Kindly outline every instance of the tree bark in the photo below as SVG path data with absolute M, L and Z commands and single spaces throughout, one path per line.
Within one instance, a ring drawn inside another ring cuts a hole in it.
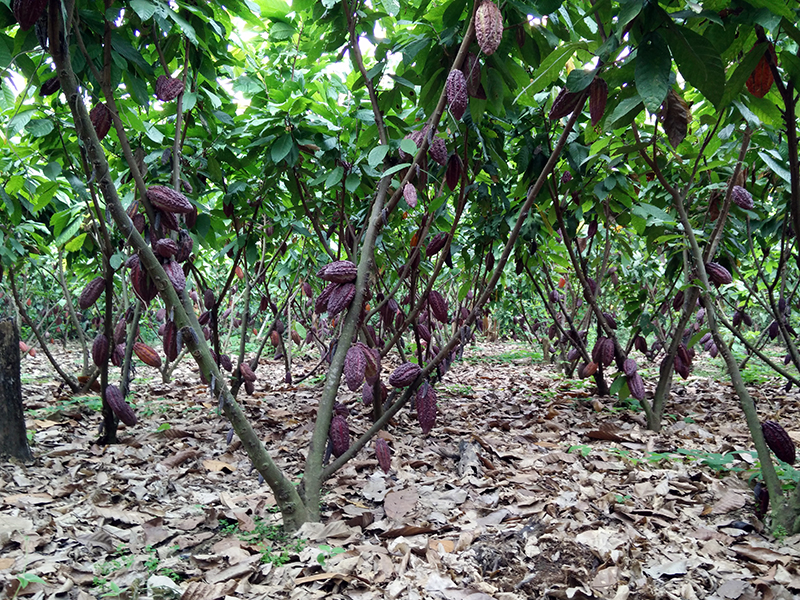
M 33 457 L 27 442 L 21 390 L 20 366 L 19 334 L 14 318 L 4 317 L 0 319 L 0 456 L 10 456 L 25 461 L 31 461 Z

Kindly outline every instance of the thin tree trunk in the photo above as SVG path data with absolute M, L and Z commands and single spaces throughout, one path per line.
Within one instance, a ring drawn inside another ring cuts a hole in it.
M 25 461 L 29 461 L 33 459 L 27 440 L 21 390 L 19 336 L 15 320 L 9 317 L 2 317 L 0 321 L 0 456 L 7 455 Z

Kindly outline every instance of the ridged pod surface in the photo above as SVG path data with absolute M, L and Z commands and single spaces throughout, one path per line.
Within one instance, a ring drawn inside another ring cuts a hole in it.
M 332 418 L 329 431 L 329 435 L 332 443 L 332 449 L 333 453 L 337 458 L 343 454 L 348 450 L 350 443 L 350 434 L 348 425 L 345 417 L 339 414 L 335 414 Z
M 462 68 L 462 72 L 465 78 L 468 94 L 474 97 L 478 92 L 481 85 L 481 65 L 476 55 L 470 52 L 465 59 Z
M 638 366 L 635 360 L 627 357 L 623 363 L 623 371 L 626 376 L 630 377 L 638 371 Z
M 449 73 L 446 83 L 446 94 L 451 113 L 456 120 L 460 120 L 466 111 L 468 103 L 467 83 L 464 74 L 461 70 L 455 69 Z
M 554 101 L 549 114 L 549 120 L 556 120 L 570 115 L 576 109 L 581 94 L 579 93 L 569 92 L 568 88 L 563 88 Z
M 240 373 L 243 380 L 249 382 L 253 382 L 257 379 L 256 375 L 247 362 L 242 362 L 239 366 Z
M 81 309 L 85 310 L 92 306 L 99 298 L 105 288 L 105 279 L 101 276 L 90 281 L 80 295 L 78 304 Z
M 430 258 L 432 256 L 438 253 L 445 245 L 447 241 L 448 235 L 446 232 L 438 232 L 431 238 L 426 248 L 426 257 Z
M 118 387 L 114 385 L 108 385 L 105 390 L 105 397 L 106 401 L 116 416 L 127 426 L 134 426 L 138 421 L 136 415 L 123 397 Z
M 189 200 L 180 192 L 168 187 L 159 185 L 154 185 L 147 188 L 147 199 L 158 209 L 171 213 L 185 214 L 192 211 L 193 207 Z
M 645 390 L 643 382 L 641 376 L 638 372 L 634 372 L 631 376 L 627 377 L 627 381 L 630 393 L 632 397 L 638 400 L 643 400 L 645 397 Z
M 173 361 L 177 358 L 178 354 L 177 343 L 177 325 L 172 321 L 167 321 L 165 325 L 163 340 L 163 349 L 168 360 Z
M 355 285 L 352 283 L 345 283 L 339 285 L 330 296 L 327 303 L 327 309 L 328 313 L 331 317 L 335 316 L 348 307 L 355 294 Z
M 142 342 L 135 342 L 133 348 L 134 352 L 141 361 L 149 366 L 156 368 L 160 368 L 162 363 L 160 356 L 155 349 Z
M 387 442 L 382 438 L 376 438 L 375 447 L 375 452 L 378 463 L 381 469 L 386 473 L 390 472 L 391 466 L 391 452 Z
M 768 62 L 768 53 L 775 62 L 775 51 L 770 43 L 767 49 L 746 81 L 746 87 L 751 94 L 758 98 L 763 98 L 770 90 L 774 82 L 773 74 Z
M 317 276 L 326 281 L 337 283 L 346 283 L 354 281 L 357 275 L 357 266 L 350 261 L 343 260 L 341 261 L 336 261 L 327 265 L 318 271 Z
M 408 362 L 397 367 L 392 373 L 389 378 L 389 384 L 394 388 L 406 387 L 410 385 L 414 382 L 421 371 L 419 364 Z
M 634 341 L 634 346 L 638 351 L 642 353 L 646 353 L 648 349 L 646 340 L 642 335 L 637 335 Z
M 762 431 L 767 445 L 780 460 L 790 465 L 794 463 L 796 459 L 796 449 L 792 440 L 784 428 L 775 421 L 767 420 L 762 423 Z
M 157 79 L 155 87 L 155 92 L 158 99 L 164 102 L 168 102 L 173 100 L 179 96 L 184 90 L 184 84 L 182 80 L 175 78 L 171 78 L 161 74 Z
M 606 107 L 608 92 L 608 84 L 601 78 L 595 77 L 590 85 L 589 94 L 591 125 L 596 126 L 602 118 Z
M 95 130 L 97 136 L 100 141 L 107 135 L 110 130 L 112 122 L 112 118 L 111 113 L 107 106 L 103 103 L 99 103 L 93 107 L 89 114 L 91 122 Z
M 118 367 L 122 366 L 124 360 L 125 350 L 125 343 L 118 343 L 115 347 L 111 355 L 111 361 L 114 366 Z
M 443 323 L 447 323 L 448 319 L 448 305 L 447 301 L 440 293 L 435 290 L 431 290 L 428 296 L 428 301 L 433 314 L 436 319 Z
M 100 369 L 108 361 L 109 355 L 109 341 L 106 335 L 101 333 L 96 336 L 92 346 L 92 354 L 93 361 Z
M 12 9 L 14 16 L 19 24 L 21 30 L 26 31 L 32 27 L 43 13 L 48 4 L 48 0 L 13 0 Z
M 495 3 L 490 0 L 484 0 L 478 8 L 475 17 L 475 31 L 477 40 L 482 52 L 487 55 L 493 54 L 499 46 L 502 38 L 503 30 L 503 19 L 500 10 Z
M 177 261 L 171 260 L 163 265 L 165 271 L 176 292 L 181 293 L 186 288 L 186 281 L 183 269 Z
M 357 345 L 352 345 L 348 350 L 346 355 L 343 369 L 347 386 L 350 391 L 354 391 L 358 390 L 364 380 L 366 365 L 366 358 L 362 348 Z
M 178 245 L 176 241 L 170 238 L 162 238 L 153 243 L 153 248 L 158 255 L 163 258 L 169 258 L 175 255 L 178 250 Z
M 429 145 L 428 151 L 431 158 L 440 165 L 443 166 L 447 165 L 448 155 L 445 140 L 439 137 L 433 137 Z
M 45 97 L 51 95 L 59 90 L 60 90 L 61 85 L 60 81 L 58 77 L 54 77 L 45 81 L 41 86 L 38 93 L 39 97 Z
M 752 196 L 744 187 L 737 185 L 732 187 L 731 197 L 734 203 L 741 208 L 747 210 L 751 210 L 754 208 L 754 204 Z
M 718 287 L 723 285 L 732 283 L 732 277 L 729 271 L 724 267 L 718 263 L 714 262 L 710 262 L 705 264 L 706 271 L 710 282 Z
M 435 427 L 437 412 L 437 396 L 434 388 L 425 382 L 418 390 L 416 396 L 416 409 L 418 421 L 424 434 L 428 433 Z

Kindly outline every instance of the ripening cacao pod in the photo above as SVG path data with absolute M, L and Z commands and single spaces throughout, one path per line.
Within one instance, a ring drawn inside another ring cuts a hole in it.
M 361 349 L 366 361 L 365 366 L 365 377 L 370 384 L 375 382 L 381 370 L 381 358 L 380 351 L 376 348 L 373 349 L 360 342 L 357 344 Z
M 116 345 L 111 355 L 111 361 L 113 365 L 117 367 L 121 367 L 124 360 L 125 352 L 125 343 L 121 343 Z
M 170 238 L 162 238 L 153 243 L 153 247 L 157 255 L 161 256 L 163 258 L 171 258 L 178 250 L 178 245 L 176 241 Z
M 684 300 L 684 291 L 680 290 L 673 299 L 672 303 L 672 307 L 674 311 L 678 311 L 682 308 Z
M 313 291 L 311 286 L 310 283 L 304 281 L 302 284 L 303 293 L 305 294 L 308 299 L 313 298 Z
M 255 390 L 254 383 L 250 381 L 246 381 L 245 380 L 244 385 L 245 390 L 248 395 L 253 395 Z
M 157 368 L 161 368 L 161 359 L 158 353 L 153 348 L 142 342 L 135 342 L 133 348 L 134 352 L 142 362 L 152 367 Z
M 228 372 L 232 372 L 233 368 L 232 360 L 231 360 L 230 356 L 226 354 L 222 354 L 219 358 L 220 358 L 220 366 Z
M 440 232 L 432 236 L 426 248 L 426 257 L 430 258 L 432 256 L 438 253 L 445 245 L 447 241 L 448 235 L 446 232 Z
M 362 400 L 364 404 L 368 406 L 371 405 L 374 399 L 374 394 L 373 385 L 366 381 L 362 388 Z
M 184 85 L 183 81 L 177 78 L 171 78 L 161 74 L 157 79 L 155 87 L 155 91 L 157 98 L 163 102 L 168 102 L 173 100 L 179 96 L 184 90 Z
M 474 97 L 478 96 L 481 85 L 481 65 L 476 55 L 470 52 L 465 59 L 462 68 L 462 72 L 465 78 L 467 91 L 470 96 Z
M 334 283 L 330 283 L 320 294 L 317 298 L 315 302 L 315 307 L 314 309 L 315 313 L 320 314 L 326 312 L 329 299 L 335 290 L 337 290 L 340 284 Z
M 79 298 L 79 307 L 83 310 L 85 310 L 92 306 L 99 298 L 102 293 L 105 289 L 105 279 L 100 276 L 89 282 L 82 292 Z
M 350 443 L 350 436 L 349 427 L 344 416 L 337 414 L 332 417 L 329 431 L 329 435 L 332 443 L 332 449 L 333 453 L 337 458 L 343 454 L 348 450 Z
M 190 258 L 193 247 L 193 240 L 187 230 L 183 229 L 179 231 L 178 249 L 174 257 L 174 260 L 179 263 L 183 263 Z M 189 265 L 184 265 L 184 274 L 189 274 L 187 269 Z
M 425 342 L 430 342 L 431 338 L 431 334 L 430 330 L 424 323 L 420 323 L 416 328 L 417 332 L 422 340 L 427 341 Z
M 147 197 L 153 206 L 167 213 L 172 213 L 185 214 L 192 211 L 193 206 L 189 200 L 180 192 L 168 187 L 159 185 L 154 185 L 147 188 Z
M 127 324 L 126 320 L 122 317 L 118 322 L 115 327 L 114 334 L 114 344 L 119 344 L 125 341 Z
M 172 321 L 166 321 L 165 326 L 163 340 L 163 348 L 166 356 L 169 361 L 175 361 L 179 353 L 177 347 L 177 325 Z
M 623 363 L 623 367 L 622 369 L 624 373 L 627 377 L 631 377 L 638 370 L 638 366 L 635 360 L 627 357 Z
M 752 196 L 744 187 L 735 184 L 732 189 L 731 196 L 734 203 L 741 208 L 747 210 L 751 210 L 754 208 L 754 204 Z
M 357 345 L 352 345 L 348 350 L 346 356 L 343 370 L 347 386 L 350 391 L 354 391 L 358 390 L 364 380 L 366 365 L 366 357 L 361 347 Z
M 482 52 L 487 55 L 493 54 L 499 46 L 502 38 L 503 30 L 503 19 L 500 10 L 495 3 L 490 0 L 483 0 L 475 15 L 475 30 L 477 41 Z
M 59 77 L 54 77 L 49 79 L 42 84 L 39 90 L 38 95 L 41 97 L 45 97 L 50 95 L 60 90 L 61 85 Z
M 99 103 L 93 107 L 89 114 L 91 122 L 96 132 L 97 138 L 101 141 L 107 135 L 110 130 L 112 122 L 112 117 L 111 112 L 104 103 Z
M 253 382 L 257 379 L 256 375 L 250 366 L 247 362 L 243 362 L 239 364 L 239 369 L 242 379 L 245 381 Z
M 467 83 L 464 74 L 461 70 L 454 69 L 449 74 L 446 83 L 446 94 L 451 113 L 456 120 L 460 120 L 467 109 L 468 101 Z
M 617 325 L 616 321 L 612 315 L 608 313 L 604 312 L 603 311 L 603 316 L 610 328 L 615 330 L 617 329 Z
M 418 364 L 411 362 L 407 362 L 397 367 L 392 373 L 389 378 L 389 384 L 394 388 L 407 387 L 413 383 L 422 370 Z
M 205 326 L 206 325 L 210 322 L 211 315 L 211 311 L 203 311 L 198 318 L 198 322 L 201 326 Z
M 770 43 L 767 49 L 746 81 L 746 87 L 751 94 L 758 98 L 763 98 L 770 90 L 774 82 L 773 74 L 768 61 L 768 53 L 774 62 L 776 58 L 774 49 Z
M 19 24 L 21 30 L 25 31 L 31 28 L 43 14 L 48 4 L 47 0 L 13 0 L 12 9 L 14 16 Z
M 581 93 L 570 92 L 567 88 L 563 88 L 554 101 L 549 114 L 549 120 L 556 120 L 572 114 L 576 107 L 581 96 Z
M 784 428 L 776 422 L 769 420 L 762 422 L 762 430 L 766 443 L 779 460 L 791 465 L 796 461 L 796 449 L 792 440 Z
M 568 351 L 566 359 L 571 362 L 576 360 L 581 357 L 580 356 L 580 351 L 576 348 L 572 348 Z
M 176 292 L 179 294 L 184 291 L 186 285 L 186 281 L 183 269 L 177 261 L 171 260 L 163 265 L 165 271 Z
M 349 306 L 355 294 L 355 285 L 352 283 L 342 283 L 336 288 L 330 296 L 327 303 L 327 309 L 329 316 L 333 317 Z
M 647 343 L 645 338 L 638 334 L 634 340 L 634 347 L 643 354 L 647 352 Z
M 599 357 L 603 366 L 607 367 L 613 362 L 616 348 L 614 342 L 611 338 L 604 338 L 603 346 L 599 354 Z
M 375 452 L 379 466 L 387 474 L 391 468 L 391 452 L 387 442 L 382 438 L 376 438 L 375 447 Z
M 100 333 L 96 337 L 92 346 L 92 354 L 93 361 L 100 369 L 106 363 L 109 357 L 109 340 L 105 334 Z
M 590 114 L 592 126 L 597 126 L 605 111 L 608 93 L 608 84 L 601 78 L 595 77 L 590 85 L 589 92 Z
M 766 487 L 761 482 L 757 482 L 754 489 L 755 501 L 755 511 L 756 515 L 759 519 L 763 519 L 767 514 L 769 506 L 769 493 Z
M 718 287 L 721 285 L 732 283 L 732 277 L 729 271 L 724 267 L 718 263 L 714 262 L 705 263 L 705 266 L 710 282 Z
M 435 290 L 431 290 L 428 296 L 428 302 L 434 317 L 442 323 L 448 323 L 448 305 L 447 301 L 440 293 Z
M 406 202 L 410 208 L 415 208 L 417 204 L 417 191 L 415 186 L 410 183 L 406 183 L 403 189 L 403 196 Z
M 638 372 L 634 372 L 631 376 L 627 377 L 627 381 L 630 393 L 632 397 L 638 400 L 643 400 L 645 397 L 645 390 L 643 382 L 641 376 Z
M 447 185 L 451 191 L 455 191 L 462 172 L 463 163 L 459 155 L 454 153 L 449 156 L 445 176 L 445 180 Z
M 578 367 L 577 372 L 578 377 L 582 379 L 587 378 L 593 376 L 596 372 L 598 368 L 598 364 L 592 361 L 592 362 L 582 364 Z
M 342 260 L 328 264 L 318 271 L 317 276 L 326 281 L 337 283 L 348 283 L 354 281 L 357 275 L 357 266 L 350 261 Z
M 215 295 L 212 289 L 208 288 L 204 292 L 204 306 L 208 311 L 212 310 L 215 305 L 216 300 L 215 299 Z
M 444 139 L 434 136 L 429 145 L 428 150 L 429 154 L 433 160 L 442 166 L 446 166 L 448 159 L 448 153 Z
M 424 434 L 428 433 L 435 427 L 437 412 L 437 396 L 434 388 L 425 382 L 417 391 L 415 402 L 418 421 Z
M 123 397 L 118 387 L 114 385 L 108 385 L 105 390 L 104 396 L 107 403 L 117 417 L 127 426 L 135 426 L 138 420 L 132 409 L 127 403 Z

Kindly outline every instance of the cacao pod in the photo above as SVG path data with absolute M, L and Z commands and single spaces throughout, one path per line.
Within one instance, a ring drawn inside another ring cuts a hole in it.
M 732 283 L 732 276 L 728 270 L 718 263 L 714 262 L 705 263 L 705 266 L 708 276 L 710 282 L 718 287 L 721 285 Z
M 208 311 L 212 310 L 215 305 L 215 295 L 212 289 L 208 288 L 204 291 L 204 306 Z
M 592 126 L 596 126 L 602 118 L 606 107 L 608 92 L 608 84 L 601 78 L 595 77 L 590 85 L 589 93 L 590 113 Z
M 451 191 L 455 190 L 462 173 L 463 162 L 458 154 L 452 153 L 448 159 L 448 161 L 445 176 L 445 180 L 447 185 Z
M 100 141 L 107 135 L 110 130 L 112 123 L 112 117 L 111 112 L 104 103 L 99 103 L 92 108 L 89 116 L 97 136 Z
M 60 90 L 61 85 L 59 77 L 54 77 L 45 81 L 41 86 L 38 93 L 39 97 L 45 97 L 50 95 Z
M 406 202 L 410 208 L 415 208 L 417 204 L 417 191 L 414 185 L 410 183 L 406 183 L 403 190 L 403 195 Z
M 184 291 L 186 284 L 185 276 L 181 266 L 177 261 L 171 260 L 163 265 L 165 271 L 176 292 L 179 294 Z
M 465 59 L 462 68 L 462 72 L 465 78 L 468 94 L 474 98 L 478 95 L 481 84 L 481 68 L 480 63 L 477 57 L 474 53 L 470 52 Z
M 147 188 L 147 197 L 153 206 L 167 213 L 172 213 L 185 214 L 192 211 L 193 206 L 189 200 L 180 192 L 168 187 L 159 185 L 154 185 Z
M 156 368 L 161 368 L 161 359 L 157 352 L 153 348 L 142 342 L 135 342 L 133 348 L 134 352 L 141 361 L 147 365 Z
M 348 450 L 350 443 L 350 436 L 349 427 L 344 416 L 337 414 L 332 417 L 329 431 L 329 435 L 332 443 L 332 449 L 333 453 L 337 458 L 343 454 Z
M 567 88 L 563 88 L 554 101 L 549 114 L 549 120 L 556 120 L 571 115 L 577 106 L 582 93 L 570 92 Z
M 115 327 L 114 334 L 114 343 L 119 344 L 125 341 L 127 323 L 125 319 L 121 318 L 118 322 Z
M 358 390 L 364 380 L 366 365 L 366 357 L 361 347 L 357 345 L 352 345 L 348 350 L 346 356 L 343 369 L 347 386 L 350 391 L 354 391 Z
M 741 208 L 747 210 L 751 210 L 754 208 L 754 204 L 752 196 L 748 190 L 738 185 L 732 187 L 731 197 L 734 203 Z
M 387 474 L 391 468 L 391 452 L 386 440 L 380 437 L 376 439 L 375 446 L 375 452 L 379 466 Z
M 132 409 L 127 403 L 123 397 L 118 387 L 114 385 L 107 385 L 104 396 L 107 403 L 117 417 L 127 426 L 134 426 L 139 421 Z
M 121 343 L 116 345 L 112 353 L 111 357 L 111 361 L 113 365 L 117 367 L 121 367 L 124 360 L 125 350 L 125 343 Z
M 171 78 L 161 74 L 157 79 L 155 87 L 155 91 L 157 98 L 163 102 L 168 102 L 173 100 L 179 96 L 184 90 L 184 84 L 182 80 L 175 78 Z
M 418 421 L 424 434 L 429 433 L 435 425 L 437 413 L 437 396 L 434 388 L 425 382 L 417 391 L 416 398 L 416 409 Z
M 228 372 L 232 372 L 233 368 L 232 360 L 231 360 L 230 356 L 226 354 L 222 354 L 219 358 L 220 358 L 220 366 Z
M 448 305 L 447 301 L 440 293 L 435 290 L 431 290 L 428 296 L 428 302 L 434 317 L 442 323 L 448 323 Z
M 26 31 L 33 26 L 44 12 L 48 4 L 47 0 L 13 0 L 12 10 L 21 30 Z
M 442 166 L 446 166 L 448 159 L 448 153 L 444 139 L 434 136 L 429 145 L 428 152 L 432 159 Z
M 634 346 L 639 352 L 643 353 L 647 353 L 647 343 L 645 338 L 638 334 L 634 340 Z
M 101 275 L 89 282 L 82 292 L 79 298 L 79 307 L 83 310 L 90 308 L 99 298 L 105 289 L 105 280 Z
M 627 377 L 627 381 L 630 393 L 632 397 L 638 400 L 645 400 L 645 389 L 641 375 L 636 371 L 632 376 Z
M 613 362 L 616 348 L 614 342 L 611 338 L 604 338 L 603 345 L 599 355 L 601 362 L 604 367 L 607 367 Z
M 389 384 L 394 388 L 407 387 L 413 383 L 422 370 L 418 364 L 410 362 L 406 362 L 396 368 L 389 377 Z
M 757 482 L 754 489 L 755 501 L 755 511 L 756 515 L 759 519 L 763 519 L 767 515 L 769 504 L 769 493 L 766 487 L 761 482 Z
M 315 313 L 320 314 L 326 312 L 329 299 L 333 292 L 337 290 L 340 284 L 334 283 L 330 283 L 320 294 L 317 298 L 315 304 Z
M 105 334 L 100 333 L 96 337 L 93 343 L 92 350 L 93 363 L 100 368 L 108 361 L 109 355 L 109 340 Z
M 165 325 L 163 340 L 163 349 L 168 360 L 173 361 L 178 357 L 177 341 L 177 325 L 172 321 L 167 321 Z
M 170 238 L 161 238 L 154 243 L 153 247 L 157 254 L 163 258 L 171 258 L 178 250 L 178 245 L 176 241 Z
M 638 366 L 635 360 L 627 357 L 623 363 L 623 371 L 626 376 L 630 377 L 638 371 Z
M 249 382 L 253 382 L 257 379 L 256 375 L 250 366 L 247 362 L 242 362 L 239 366 L 240 373 L 243 380 Z
M 337 315 L 343 310 L 348 307 L 355 294 L 355 285 L 352 283 L 344 283 L 339 285 L 337 289 L 335 289 L 328 300 L 327 307 L 328 314 L 332 317 Z
M 475 15 L 475 31 L 477 40 L 482 52 L 487 55 L 493 54 L 499 46 L 502 38 L 503 30 L 503 19 L 500 10 L 495 3 L 490 0 L 483 0 Z
M 758 98 L 763 98 L 770 90 L 774 82 L 773 74 L 768 61 L 768 53 L 774 62 L 775 58 L 775 51 L 770 43 L 767 49 L 746 81 L 746 87 L 751 94 Z
M 343 260 L 330 263 L 318 271 L 317 276 L 326 281 L 337 283 L 348 283 L 354 281 L 357 275 L 357 266 L 350 261 Z
M 674 311 L 678 311 L 682 308 L 684 300 L 684 291 L 680 290 L 673 299 L 672 303 L 672 307 Z
M 796 457 L 796 448 L 791 438 L 782 426 L 775 421 L 767 420 L 762 423 L 762 430 L 766 443 L 776 456 L 780 460 L 790 465 L 794 464 Z
M 244 385 L 245 390 L 248 395 L 253 395 L 255 390 L 254 383 L 250 381 L 246 381 L 245 380 Z
M 372 384 L 366 382 L 362 388 L 362 400 L 364 404 L 368 406 L 371 405 L 374 399 L 374 392 Z
M 467 109 L 468 101 L 467 83 L 464 74 L 461 70 L 454 69 L 449 73 L 446 84 L 446 94 L 451 113 L 456 120 L 460 120 Z

